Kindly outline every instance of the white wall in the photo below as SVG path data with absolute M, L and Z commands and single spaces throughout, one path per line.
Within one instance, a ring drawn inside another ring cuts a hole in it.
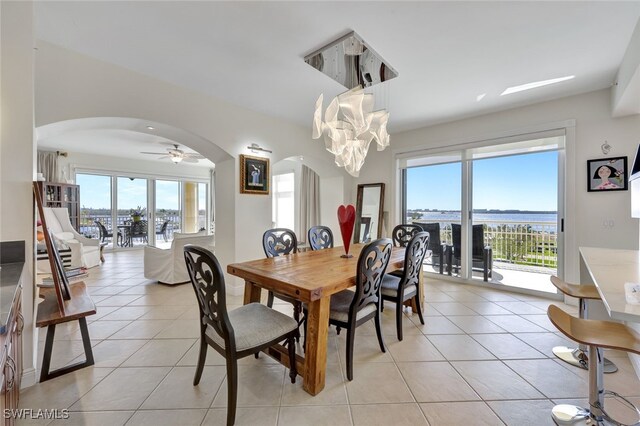
M 209 180 L 210 174 L 210 169 L 203 167 L 191 166 L 187 164 L 174 164 L 166 160 L 148 161 L 82 153 L 73 152 L 69 152 L 67 157 L 59 157 L 59 168 L 66 168 L 66 174 L 69 178 L 73 177 L 74 170 L 81 169 L 127 172 L 139 175 L 161 176 L 204 179 Z
M 630 192 L 588 193 L 586 189 L 586 160 L 603 157 L 600 147 L 606 140 L 613 147 L 608 156 L 628 156 L 631 163 L 640 139 L 640 115 L 612 119 L 610 91 L 608 89 L 457 121 L 392 135 L 391 148 L 382 152 L 370 151 L 359 178 L 352 187 L 352 200 L 355 200 L 356 183 L 383 182 L 387 184 L 385 199 L 385 210 L 390 210 L 390 226 L 401 221 L 391 203 L 399 196 L 397 189 L 391 186 L 394 167 L 392 151 L 405 150 L 412 148 L 431 148 L 448 146 L 463 140 L 482 140 L 493 135 L 508 133 L 518 134 L 523 129 L 561 121 L 575 119 L 575 153 L 568 152 L 568 161 L 575 164 L 574 170 L 566 177 L 566 192 L 569 199 L 576 198 L 567 208 L 575 212 L 574 223 L 566 223 L 567 256 L 565 266 L 565 279 L 576 282 L 579 278 L 578 246 L 589 246 L 634 249 L 638 249 L 638 221 L 630 217 Z M 603 227 L 603 220 L 614 222 L 614 227 Z
M 2 109 L 1 113 L 0 176 L 0 241 L 22 240 L 26 241 L 26 254 L 25 278 L 22 297 L 22 309 L 25 321 L 23 340 L 24 367 L 23 386 L 29 386 L 35 383 L 34 318 L 33 247 L 34 236 L 32 182 L 35 177 L 34 109 L 33 6 L 32 2 L 0 2 L 0 88 Z
M 310 128 L 289 123 L 116 66 L 39 41 L 36 62 L 36 125 L 40 126 L 64 120 L 87 117 L 126 117 L 146 119 L 184 129 L 216 144 L 234 158 L 233 172 L 227 167 L 217 173 L 216 186 L 218 195 L 225 197 L 226 202 L 216 198 L 216 246 L 223 264 L 263 257 L 260 239 L 262 233 L 271 226 L 271 198 L 264 195 L 239 194 L 239 154 L 250 154 L 246 147 L 254 142 L 274 152 L 270 156 L 272 164 L 287 157 L 301 155 L 313 157 L 330 166 L 334 160 L 324 149 L 323 144 L 310 138 Z M 233 292 L 242 292 L 243 282 L 227 276 Z M 228 238 L 221 238 L 220 229 L 221 222 L 234 227 Z M 206 157 L 212 145 L 189 146 Z M 309 100 L 309 116 L 311 121 L 314 99 Z
M 325 165 L 319 164 L 318 160 L 305 157 L 300 161 L 298 156 L 292 158 L 283 160 L 276 163 L 272 166 L 272 174 L 278 174 L 290 172 L 294 172 L 295 186 L 295 231 L 299 240 L 307 240 L 307 230 L 300 229 L 300 198 L 301 168 L 302 164 L 306 165 L 317 173 L 320 178 L 320 224 L 329 227 L 334 235 L 334 245 L 341 246 L 340 230 L 337 218 L 337 210 L 339 206 L 345 203 L 345 173 L 331 164 Z

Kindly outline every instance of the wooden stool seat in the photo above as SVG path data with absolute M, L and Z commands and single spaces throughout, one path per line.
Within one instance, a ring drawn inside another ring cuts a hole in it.
M 596 287 L 592 285 L 583 285 L 569 284 L 555 276 L 551 276 L 550 279 L 554 286 L 560 290 L 563 293 L 569 296 L 581 299 L 601 300 L 601 298 Z
M 586 426 L 625 425 L 612 418 L 605 408 L 605 395 L 612 396 L 636 411 L 637 421 L 632 425 L 636 426 L 640 424 L 640 412 L 630 400 L 612 391 L 608 391 L 604 389 L 603 375 L 605 367 L 603 348 L 619 350 L 640 354 L 640 334 L 623 324 L 609 321 L 592 320 L 573 317 L 555 305 L 549 305 L 547 313 L 550 320 L 562 333 L 571 339 L 588 346 L 589 396 L 589 409 L 570 404 L 560 404 L 553 407 L 552 412 L 552 417 L 555 423 L 559 425 Z
M 581 319 L 571 316 L 555 305 L 548 306 L 548 316 L 552 323 L 564 334 L 572 340 L 591 346 L 595 346 L 603 348 L 619 350 L 640 354 L 640 334 L 631 329 L 624 324 L 608 321 Z

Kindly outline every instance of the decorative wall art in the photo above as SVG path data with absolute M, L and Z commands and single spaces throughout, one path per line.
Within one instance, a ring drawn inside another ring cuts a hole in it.
M 587 161 L 587 180 L 588 186 L 587 188 L 589 192 L 628 190 L 628 184 L 627 157 L 615 157 L 611 158 L 596 159 Z
M 240 193 L 269 195 L 270 191 L 270 181 L 269 158 L 257 157 L 244 155 L 240 155 Z

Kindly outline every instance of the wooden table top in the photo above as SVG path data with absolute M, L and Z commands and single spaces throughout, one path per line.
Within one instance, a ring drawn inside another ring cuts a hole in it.
M 351 258 L 344 258 L 340 257 L 344 252 L 344 247 L 338 247 L 314 251 L 310 251 L 271 258 L 267 258 L 232 264 L 227 265 L 227 272 L 256 284 L 261 287 L 291 296 L 303 302 L 310 302 L 330 295 L 355 285 L 355 279 L 358 257 L 364 245 L 355 243 L 350 249 Z M 405 248 L 401 247 L 394 247 L 388 267 L 387 272 L 403 268 Z

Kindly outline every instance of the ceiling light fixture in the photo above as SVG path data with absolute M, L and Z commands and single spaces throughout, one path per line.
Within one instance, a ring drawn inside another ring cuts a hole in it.
M 570 76 L 567 76 L 558 78 L 541 81 L 529 83 L 517 86 L 510 87 L 505 90 L 500 96 L 511 94 L 540 87 L 557 83 L 575 78 L 575 74 Z
M 149 130 L 155 130 L 155 128 L 151 126 L 147 126 L 145 127 Z
M 170 159 L 174 164 L 176 164 L 180 163 L 183 159 L 183 157 L 178 155 L 172 155 L 171 154 Z
M 324 122 L 322 118 L 323 95 L 321 94 L 316 103 L 313 122 L 312 139 L 319 139 L 323 134 L 326 149 L 334 155 L 336 165 L 344 168 L 351 176 L 359 177 L 359 171 L 363 165 L 371 142 L 376 140 L 378 152 L 384 150 L 389 144 L 389 136 L 387 129 L 389 113 L 384 110 L 373 111 L 374 105 L 373 95 L 365 93 L 360 85 L 334 98 L 325 111 Z
M 389 113 L 383 109 L 374 111 L 374 94 L 364 92 L 364 88 L 398 77 L 397 71 L 387 63 L 355 32 L 352 31 L 310 54 L 305 57 L 305 62 L 350 89 L 333 99 L 326 109 L 322 119 L 323 93 L 316 102 L 312 128 L 312 139 L 318 139 L 323 135 L 326 149 L 334 155 L 336 165 L 343 167 L 351 176 L 358 177 L 365 160 L 371 142 L 375 140 L 378 151 L 384 150 L 389 144 L 390 137 L 387 131 Z
M 272 151 L 261 147 L 257 144 L 256 143 L 252 143 L 251 145 L 246 148 L 250 150 L 254 153 L 255 153 L 258 151 L 269 153 L 272 153 Z

